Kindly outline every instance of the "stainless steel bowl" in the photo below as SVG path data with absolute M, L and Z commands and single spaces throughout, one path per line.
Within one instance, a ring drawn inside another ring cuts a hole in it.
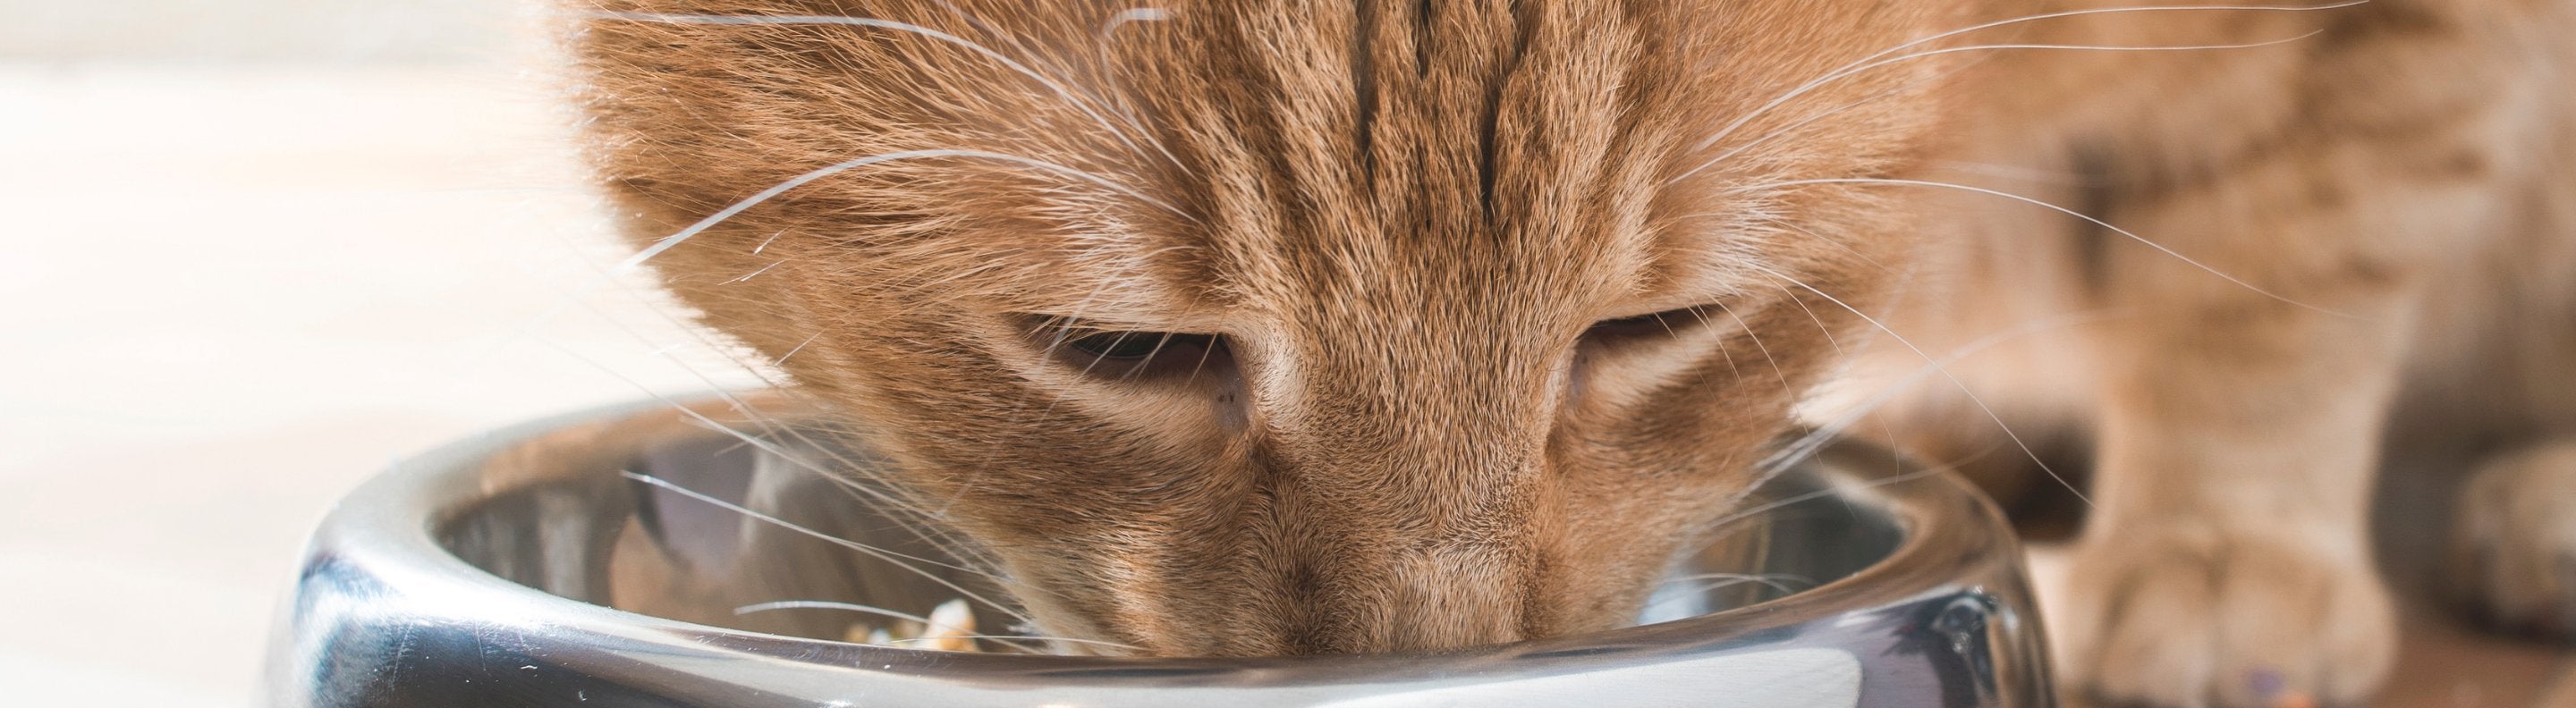
M 793 600 L 859 604 L 912 615 L 962 595 L 1008 600 L 964 571 L 857 490 L 807 471 L 817 459 L 866 464 L 815 443 L 805 429 L 778 426 L 780 403 L 714 398 L 597 410 L 481 435 L 403 463 L 346 498 L 317 531 L 271 647 L 265 696 L 278 706 L 721 706 L 735 708 L 851 706 L 1118 706 L 1715 705 L 1743 707 L 2052 705 L 2039 622 L 2009 529 L 1989 504 L 1948 476 L 1917 470 L 1871 448 L 1840 443 L 1763 487 L 1710 547 L 1680 560 L 1634 627 L 1583 635 L 1435 653 L 1234 659 L 1146 659 L 931 651 L 837 642 L 844 629 L 880 615 L 808 605 L 761 612 L 760 603 Z M 979 607 L 988 624 L 1004 610 Z

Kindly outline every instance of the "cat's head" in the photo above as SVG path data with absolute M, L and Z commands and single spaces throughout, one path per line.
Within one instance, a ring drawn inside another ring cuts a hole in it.
M 598 164 L 649 262 L 706 321 L 776 361 L 805 390 L 864 422 L 895 483 L 995 554 L 1048 633 L 1131 644 L 1158 655 L 1245 655 L 1439 648 L 1605 628 L 1629 619 L 1668 559 L 1740 494 L 1804 388 L 1839 361 L 1832 335 L 1866 326 L 1850 311 L 1887 288 L 1909 236 L 1901 203 L 1836 180 L 1903 170 L 1936 119 L 1938 57 L 1881 62 L 1951 20 L 1947 4 L 1773 0 L 1479 3 L 1061 0 L 575 0 L 583 87 Z

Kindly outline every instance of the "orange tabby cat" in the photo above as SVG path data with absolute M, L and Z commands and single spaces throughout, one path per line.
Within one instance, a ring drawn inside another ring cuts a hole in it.
M 2262 705 L 2286 689 L 2351 702 L 2380 682 L 2395 641 L 2387 594 L 2373 574 L 2363 526 L 2378 437 L 2396 403 L 2537 441 L 2481 472 L 2460 529 L 2483 600 L 2508 620 L 2568 623 L 2576 476 L 2576 425 L 2576 185 L 2568 49 L 2576 5 L 2565 0 L 2385 0 L 2345 6 L 2193 8 L 2072 0 L 1561 0 L 1515 3 L 1065 0 L 584 0 L 576 41 L 597 161 L 646 260 L 710 324 L 779 362 L 801 389 L 866 423 L 889 478 L 995 554 L 1048 634 L 1109 640 L 1173 656 L 1431 649 L 1600 629 L 1628 620 L 1669 556 L 1758 478 L 1766 446 L 1803 411 L 1899 442 L 1929 457 L 1960 460 L 2052 430 L 2089 431 L 2099 463 L 2061 673 L 2100 697 L 2178 705 Z

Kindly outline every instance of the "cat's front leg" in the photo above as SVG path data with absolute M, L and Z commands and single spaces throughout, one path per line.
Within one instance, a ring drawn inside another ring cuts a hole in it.
M 2197 263 L 2133 243 L 2106 244 L 2099 296 L 2116 313 L 2099 344 L 2102 396 L 2093 516 L 2074 554 L 2060 640 L 2070 688 L 2123 705 L 2269 707 L 2297 695 L 2340 706 L 2365 700 L 2385 677 L 2397 643 L 2391 596 L 2375 571 L 2367 530 L 2379 438 L 2406 358 L 2420 260 L 2413 240 L 2349 200 L 2369 186 L 2317 180 L 2315 170 L 2257 165 L 2193 189 L 2129 203 L 2112 219 L 2199 257 Z M 2264 206 L 2260 212 L 2213 209 L 2232 200 Z
M 2401 325 L 2387 317 L 2328 314 L 2248 293 L 2197 300 L 2179 295 L 2119 329 L 2103 419 L 2094 516 L 2076 552 L 2064 636 L 2068 672 L 2098 697 L 2168 706 L 2272 706 L 2284 696 L 2304 694 L 2335 704 L 2361 700 L 2377 687 L 2393 654 L 2396 629 L 2389 596 L 2375 572 L 2367 540 L 2367 502 L 2376 465 L 2375 444 L 2397 376 Z

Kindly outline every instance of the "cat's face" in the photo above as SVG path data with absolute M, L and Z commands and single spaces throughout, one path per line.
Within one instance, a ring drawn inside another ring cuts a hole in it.
M 891 479 L 996 555 L 1048 633 L 1130 644 L 1159 655 L 1243 655 L 1437 648 L 1606 628 L 1629 619 L 1673 552 L 1728 509 L 1804 387 L 1838 360 L 1831 334 L 1862 326 L 1849 310 L 1884 289 L 1906 240 L 1898 204 L 1844 186 L 1774 182 L 1878 175 L 1903 167 L 1933 113 L 1926 61 L 1851 75 L 1793 95 L 1798 86 L 1935 28 L 1947 11 L 1890 3 L 1565 1 L 1487 10 L 1454 3 L 1169 2 L 1144 11 L 1116 2 L 795 2 L 674 0 L 612 3 L 616 16 L 590 15 L 579 38 L 600 162 L 639 239 L 650 242 L 774 186 L 823 171 L 653 256 L 680 296 L 870 429 Z M 758 23 L 670 14 L 808 16 Z

